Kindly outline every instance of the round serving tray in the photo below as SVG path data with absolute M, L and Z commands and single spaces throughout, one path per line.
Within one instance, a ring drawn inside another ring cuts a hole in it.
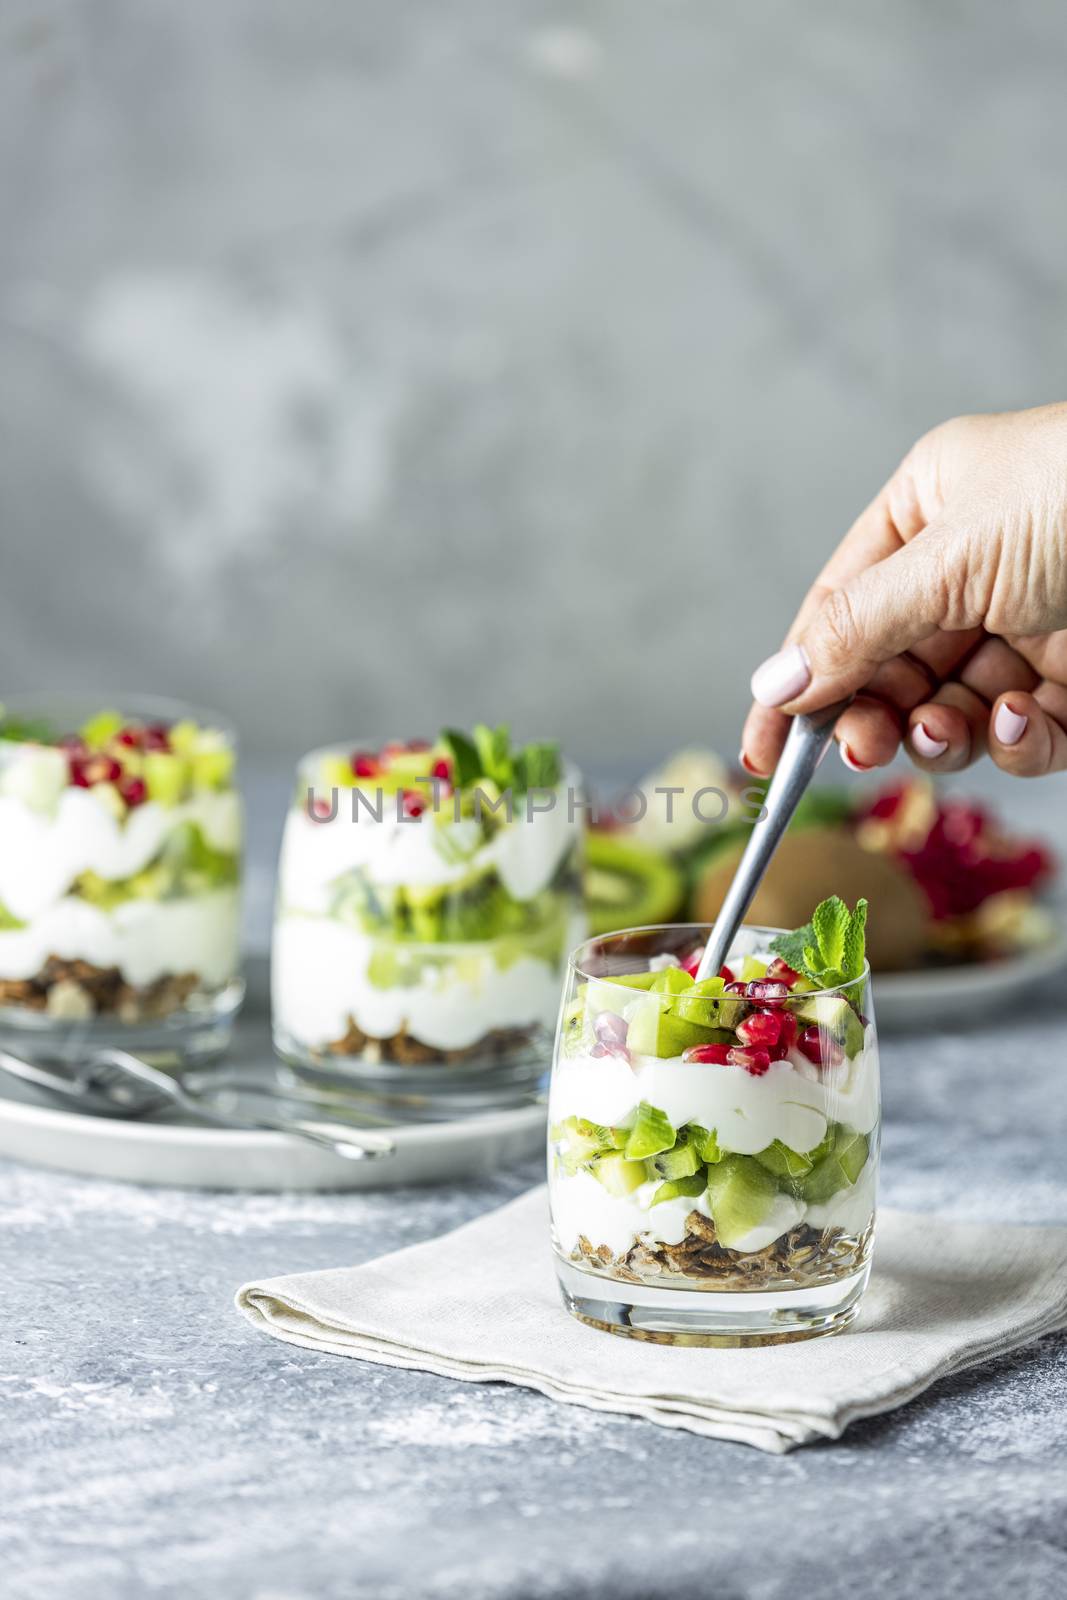
M 482 1176 L 538 1153 L 545 1139 L 545 1106 L 538 1102 L 449 1121 L 396 1123 L 367 1118 L 365 1125 L 388 1133 L 396 1148 L 392 1155 L 371 1161 L 353 1161 L 281 1134 L 221 1130 L 162 1114 L 136 1121 L 56 1105 L 49 1097 L 0 1073 L 0 1155 L 89 1176 L 158 1185 L 247 1190 L 363 1189 L 451 1181 Z M 254 959 L 248 965 L 248 995 L 229 1056 L 218 1070 L 223 1083 L 228 1072 L 274 1084 L 278 1072 L 269 1037 L 266 960 Z M 356 1129 L 362 1119 L 356 1110 L 344 1117 L 345 1128 Z

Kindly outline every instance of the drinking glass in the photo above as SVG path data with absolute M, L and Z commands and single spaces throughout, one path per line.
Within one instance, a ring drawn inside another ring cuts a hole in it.
M 578 1319 L 615 1333 L 667 1343 L 777 1342 L 836 1331 L 852 1321 L 867 1282 L 874 1222 L 879 1130 L 879 1070 L 869 971 L 838 989 L 820 990 L 791 974 L 788 984 L 766 976 L 775 929 L 746 927 L 739 932 L 723 982 L 694 986 L 684 968 L 706 944 L 710 927 L 692 924 L 624 931 L 587 941 L 570 958 L 558 1028 L 549 1101 L 549 1183 L 553 1246 L 564 1303 Z
M 10 697 L 0 709 L 0 1042 L 17 1055 L 76 1063 L 95 1048 L 122 1047 L 167 1066 L 210 1060 L 225 1050 L 244 991 L 240 970 L 241 802 L 235 786 L 235 740 L 217 714 L 153 696 L 69 693 Z
M 571 801 L 578 779 L 572 768 L 531 810 L 519 794 L 506 812 L 499 796 L 472 816 L 468 794 L 431 799 L 426 788 L 389 794 L 374 785 L 324 789 L 320 775 L 348 766 L 350 745 L 311 751 L 300 763 L 281 848 L 272 954 L 272 1010 L 275 1048 L 300 1073 L 330 1078 L 405 1118 L 432 1118 L 522 1102 L 543 1092 L 567 951 L 584 930 L 581 891 L 581 814 Z

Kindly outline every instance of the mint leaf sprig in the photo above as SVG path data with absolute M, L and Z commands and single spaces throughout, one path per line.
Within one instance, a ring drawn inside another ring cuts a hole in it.
M 558 745 L 547 742 L 530 743 L 517 749 L 512 748 L 509 728 L 505 723 L 494 728 L 484 724 L 476 724 L 470 736 L 455 729 L 444 729 L 442 740 L 452 759 L 455 786 L 460 789 L 472 787 L 481 780 L 490 780 L 501 792 L 510 790 L 520 794 L 538 788 L 553 788 L 561 781 L 562 763 Z
M 861 976 L 865 963 L 865 933 L 869 903 L 861 897 L 852 913 L 839 897 L 831 896 L 816 907 L 809 924 L 796 930 L 778 935 L 771 941 L 771 949 L 794 969 L 823 989 L 841 988 Z

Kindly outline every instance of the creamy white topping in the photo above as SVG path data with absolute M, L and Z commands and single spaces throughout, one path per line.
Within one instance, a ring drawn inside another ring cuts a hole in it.
M 372 984 L 366 972 L 377 943 L 358 930 L 329 918 L 283 913 L 275 921 L 272 960 L 272 998 L 275 1022 L 295 1039 L 315 1049 L 344 1036 L 351 1018 L 367 1035 L 386 1039 L 404 1028 L 421 1042 L 438 1049 L 466 1049 L 494 1029 L 553 1024 L 558 1007 L 560 976 L 557 964 L 524 955 L 502 969 L 494 960 L 491 945 L 441 948 L 441 962 L 426 961 L 417 984 L 384 988 Z M 421 947 L 431 957 L 434 945 Z
M 0 932 L 0 975 L 14 980 L 35 977 L 51 954 L 66 960 L 83 960 L 104 968 L 117 967 L 128 984 L 140 987 L 167 975 L 196 973 L 211 988 L 228 981 L 238 970 L 240 920 L 238 891 L 229 889 L 171 901 L 132 899 L 107 912 L 77 897 L 63 898 L 40 913 L 26 929 Z
M 90 870 L 108 881 L 119 881 L 140 872 L 157 856 L 171 830 L 186 822 L 196 823 L 213 849 L 236 854 L 241 843 L 241 806 L 236 792 L 205 793 L 170 808 L 151 801 L 131 810 L 123 821 L 118 820 L 89 788 L 64 788 L 52 813 L 36 810 L 12 793 L 0 794 L 0 902 L 19 920 L 30 922 L 62 900 L 79 874 Z

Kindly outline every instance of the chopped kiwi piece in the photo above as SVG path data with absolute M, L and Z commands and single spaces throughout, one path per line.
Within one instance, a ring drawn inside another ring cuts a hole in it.
M 692 1143 L 679 1141 L 672 1149 L 663 1151 L 650 1159 L 650 1167 L 654 1169 L 654 1174 L 670 1180 L 689 1177 L 698 1172 L 702 1164 L 699 1153 Z
M 655 972 L 650 987 L 651 992 L 661 994 L 676 995 L 693 987 L 693 980 L 689 974 L 679 967 L 669 967 Z
M 808 1204 L 823 1204 L 842 1188 L 854 1185 L 866 1164 L 869 1152 L 869 1142 L 867 1137 L 839 1125 L 835 1131 L 831 1149 L 813 1165 L 811 1172 L 799 1182 L 798 1193 Z
M 193 751 L 189 758 L 193 786 L 198 789 L 221 790 L 227 787 L 232 777 L 235 763 L 235 752 L 226 745 Z
M 175 805 L 181 800 L 186 782 L 187 766 L 183 757 L 168 752 L 147 752 L 144 759 L 144 779 L 149 800 L 165 805 Z
M 622 1198 L 632 1193 L 647 1179 L 643 1161 L 627 1159 L 621 1152 L 609 1152 L 595 1159 L 590 1170 L 610 1194 Z
M 565 1055 L 575 1054 L 580 1047 L 584 1033 L 585 1007 L 582 999 L 574 999 L 564 1012 L 561 1023 L 561 1047 Z
M 767 971 L 767 963 L 751 955 L 746 955 L 741 962 L 740 969 L 737 975 L 739 980 L 747 983 L 764 979 Z
M 720 1016 L 725 980 L 716 976 L 694 983 L 677 997 L 671 1009 L 674 1015 L 682 1020 L 711 1028 L 721 1028 Z
M 811 1171 L 814 1164 L 809 1156 L 791 1149 L 780 1140 L 775 1140 L 772 1144 L 756 1155 L 755 1159 L 767 1170 L 779 1178 L 794 1180 L 802 1178 Z
M 625 1146 L 625 1155 L 628 1161 L 640 1161 L 672 1148 L 676 1140 L 675 1129 L 663 1112 L 644 1101 L 638 1105 L 636 1116 Z
M 668 1058 L 681 1055 L 683 1051 L 691 1046 L 715 1041 L 718 1031 L 680 1019 L 654 996 L 650 995 L 635 1006 L 630 1018 L 626 1044 L 632 1053 Z
M 660 1184 L 653 1195 L 651 1205 L 654 1206 L 664 1201 L 680 1197 L 697 1197 L 705 1190 L 706 1181 L 702 1171 L 696 1174 L 668 1180 Z
M 724 1154 L 719 1145 L 715 1131 L 707 1129 L 696 1123 L 689 1123 L 687 1127 L 688 1142 L 696 1149 L 703 1163 L 718 1164 L 722 1159 Z
M 80 729 L 81 736 L 91 751 L 101 750 L 125 727 L 125 720 L 119 711 L 108 709 L 98 713 L 86 721 Z
M 610 1130 L 573 1116 L 553 1131 L 553 1138 L 559 1145 L 560 1160 L 564 1170 L 568 1175 L 572 1175 L 599 1155 L 616 1148 Z
M 766 1218 L 777 1196 L 777 1185 L 773 1177 L 753 1158 L 728 1154 L 719 1164 L 709 1168 L 707 1174 L 707 1191 L 718 1242 L 726 1248 L 736 1248 L 747 1234 Z
M 799 1021 L 808 1025 L 814 1025 L 823 1029 L 845 1048 L 846 1057 L 852 1058 L 858 1054 L 864 1044 L 864 1027 L 853 1007 L 844 996 L 829 994 L 813 994 L 793 1007 Z

